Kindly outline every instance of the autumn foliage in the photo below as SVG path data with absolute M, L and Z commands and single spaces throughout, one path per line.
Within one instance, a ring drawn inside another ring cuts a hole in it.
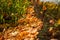
M 2 0 L 4 1 L 0 0 L 0 40 L 48 40 L 55 39 L 60 40 L 60 6 L 59 2 L 58 4 L 51 2 L 42 2 L 38 0 L 14 0 L 16 1 L 12 0 L 7 0 L 9 1 L 5 0 Z

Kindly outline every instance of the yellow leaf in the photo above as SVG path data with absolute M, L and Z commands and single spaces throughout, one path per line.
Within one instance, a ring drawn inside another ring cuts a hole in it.
M 57 21 L 57 25 L 58 23 L 60 26 L 60 19 L 58 19 Z
M 49 31 L 52 31 L 53 29 L 53 27 L 51 27 L 50 26 Z

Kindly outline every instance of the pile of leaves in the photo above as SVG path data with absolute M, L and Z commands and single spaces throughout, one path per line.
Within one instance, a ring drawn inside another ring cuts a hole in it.
M 20 19 L 20 20 L 18 20 L 18 23 L 20 24 L 13 29 L 13 28 L 10 28 L 5 31 L 4 34 L 2 38 L 3 40 L 37 40 L 37 36 L 39 32 L 38 31 L 41 30 L 43 26 L 43 22 L 41 21 L 42 20 L 36 17 L 36 16 L 33 10 L 34 10 L 34 7 L 29 7 L 29 9 L 28 10 L 30 10 L 30 11 L 27 11 L 31 13 L 28 13 L 26 15 L 24 15 L 25 17 Z M 30 11 L 31 11 L 31 12 Z

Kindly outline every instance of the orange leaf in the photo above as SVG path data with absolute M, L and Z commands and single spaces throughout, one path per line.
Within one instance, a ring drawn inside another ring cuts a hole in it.
M 43 6 L 43 10 L 46 10 L 47 9 L 46 6 Z

